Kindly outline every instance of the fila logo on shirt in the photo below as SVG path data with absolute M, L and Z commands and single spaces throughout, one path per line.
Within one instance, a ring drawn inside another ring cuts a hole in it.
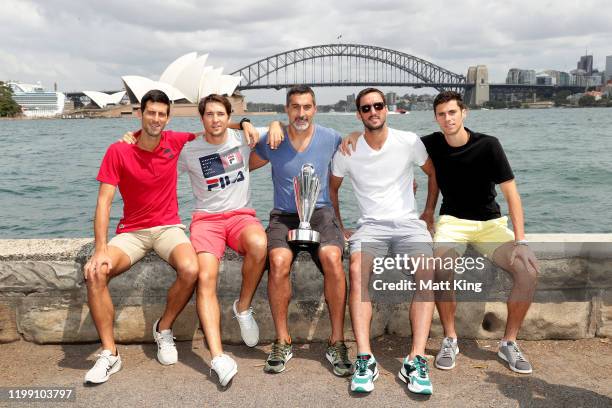
M 208 192 L 217 189 L 223 190 L 230 185 L 236 183 L 246 180 L 242 171 L 238 171 L 236 174 L 231 176 L 225 175 L 218 178 L 208 179 L 206 180 Z

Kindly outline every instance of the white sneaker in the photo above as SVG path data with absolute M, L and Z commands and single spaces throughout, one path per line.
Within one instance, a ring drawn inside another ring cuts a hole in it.
M 171 365 L 176 363 L 178 359 L 178 355 L 176 347 L 174 342 L 174 338 L 172 330 L 170 329 L 163 330 L 159 333 L 157 330 L 159 319 L 153 324 L 153 337 L 156 342 L 158 347 L 157 358 L 159 362 L 163 365 Z
M 111 375 L 119 371 L 122 365 L 121 357 L 117 353 L 117 356 L 113 356 L 111 350 L 103 350 L 101 353 L 96 355 L 97 359 L 94 365 L 86 374 L 84 380 L 87 383 L 103 383 L 107 381 Z
M 225 387 L 232 379 L 236 375 L 237 371 L 237 365 L 235 361 L 229 356 L 225 354 L 221 354 L 221 355 L 214 358 L 211 362 L 211 369 L 217 373 L 219 380 L 221 386 Z
M 253 316 L 253 311 L 252 307 L 251 307 L 245 311 L 238 313 L 236 308 L 238 300 L 235 300 L 233 304 L 233 313 L 239 324 L 242 338 L 245 344 L 249 347 L 253 347 L 257 345 L 259 338 L 259 329 L 257 324 Z

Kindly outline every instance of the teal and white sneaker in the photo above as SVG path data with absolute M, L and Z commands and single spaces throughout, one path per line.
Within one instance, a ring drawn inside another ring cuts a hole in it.
M 418 354 L 411 362 L 407 356 L 404 360 L 403 365 L 398 375 L 401 380 L 407 383 L 408 390 L 414 393 L 420 394 L 431 395 L 433 391 L 432 385 L 429 376 L 429 370 L 426 359 Z
M 355 370 L 352 377 L 351 384 L 351 391 L 368 393 L 374 390 L 374 381 L 379 377 L 379 372 L 375 358 L 371 355 L 367 354 L 358 354 L 355 366 Z

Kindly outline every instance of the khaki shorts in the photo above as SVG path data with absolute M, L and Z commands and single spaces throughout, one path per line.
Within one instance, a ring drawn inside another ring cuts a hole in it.
M 144 257 L 148 251 L 152 249 L 163 259 L 168 262 L 172 252 L 177 245 L 190 242 L 184 231 L 186 227 L 182 224 L 159 226 L 119 234 L 112 238 L 108 244 L 118 248 L 127 254 L 130 259 L 132 265 Z
M 514 233 L 508 227 L 508 220 L 506 216 L 485 221 L 478 221 L 462 219 L 447 215 L 440 216 L 435 228 L 434 244 L 434 248 L 451 248 L 457 251 L 459 255 L 463 255 L 466 249 L 467 244 L 471 244 L 477 251 L 491 259 L 496 249 L 505 243 L 514 240 Z

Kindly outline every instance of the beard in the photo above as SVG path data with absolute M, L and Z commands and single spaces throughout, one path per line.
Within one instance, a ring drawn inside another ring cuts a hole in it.
M 310 122 L 306 119 L 299 118 L 295 120 L 290 124 L 298 131 L 303 131 L 307 130 L 310 125 Z M 298 123 L 299 120 L 302 123 Z
M 364 125 L 368 130 L 373 131 L 379 130 L 381 129 L 385 126 L 386 122 L 387 121 L 382 121 L 379 125 L 373 126 L 375 125 L 370 125 L 366 120 L 362 121 Z

